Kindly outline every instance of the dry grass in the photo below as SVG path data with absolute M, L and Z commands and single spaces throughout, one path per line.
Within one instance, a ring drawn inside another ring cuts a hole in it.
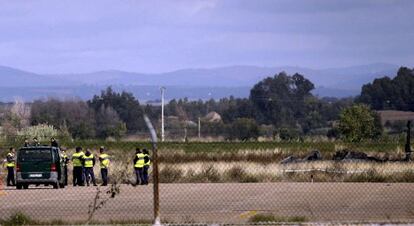
M 275 148 L 273 149 L 269 149 L 257 151 L 258 150 L 240 150 L 232 152 L 191 152 L 189 153 L 183 150 L 173 150 L 160 152 L 160 157 L 159 155 L 160 162 L 167 163 L 179 163 L 205 161 L 209 162 L 211 161 L 215 162 L 228 161 L 238 161 L 259 162 L 268 163 L 278 161 L 289 155 L 290 152 L 284 151 L 280 148 Z M 306 152 L 297 152 L 298 155 L 306 155 Z
M 249 219 L 249 222 L 254 223 L 271 223 L 275 222 L 284 223 L 302 223 L 307 221 L 307 218 L 303 216 L 298 216 L 286 217 L 276 216 L 268 214 L 257 214 Z
M 162 183 L 207 183 L 230 182 L 277 182 L 281 181 L 288 182 L 303 182 L 312 180 L 316 182 L 414 182 L 414 164 L 410 162 L 391 161 L 382 163 L 370 162 L 343 162 L 327 161 L 307 162 L 287 164 L 279 164 L 280 160 L 289 155 L 291 153 L 278 148 L 259 151 L 249 150 L 240 150 L 236 152 L 214 152 L 188 153 L 183 150 L 166 151 L 160 152 L 160 179 Z M 135 178 L 132 160 L 134 156 L 134 152 L 125 154 L 118 150 L 109 152 L 113 157 L 109 172 L 110 179 L 127 183 L 135 183 Z M 402 150 L 392 155 L 385 153 L 368 153 L 369 155 L 381 158 L 398 159 L 404 155 Z M 96 166 L 94 170 L 98 183 L 100 182 L 100 174 L 99 167 Z M 295 154 L 298 156 L 303 157 L 307 155 L 308 151 L 302 151 Z M 69 181 L 71 182 L 72 175 L 71 171 L 73 167 L 69 167 Z M 343 146 L 338 146 L 334 149 L 341 150 Z M 73 152 L 69 151 L 70 156 Z
M 207 182 L 285 182 L 309 182 L 313 180 L 315 182 L 414 182 L 414 163 L 402 163 L 398 162 L 388 163 L 347 162 L 339 163 L 330 161 L 326 162 L 298 163 L 285 165 L 277 164 L 269 164 L 230 162 L 197 162 L 177 164 L 161 164 L 162 183 Z
M 6 219 L 0 219 L 0 225 L 8 226 L 29 225 L 151 225 L 152 220 L 134 220 L 136 221 L 128 220 L 110 220 L 109 222 L 99 221 L 91 221 L 85 224 L 85 221 L 65 221 L 58 219 L 45 221 L 37 220 L 33 219 L 27 215 L 21 212 L 16 212 L 10 216 Z

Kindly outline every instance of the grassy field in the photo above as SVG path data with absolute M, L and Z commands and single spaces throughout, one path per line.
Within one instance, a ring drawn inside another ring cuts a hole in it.
M 367 152 L 393 152 L 404 147 L 403 143 L 378 142 L 360 143 L 348 143 L 324 141 L 326 142 L 187 142 L 189 143 L 181 142 L 170 142 L 158 143 L 158 147 L 160 151 L 181 150 L 187 153 L 202 152 L 231 152 L 247 150 L 264 151 L 262 150 L 280 149 L 292 152 L 313 150 L 316 149 L 324 153 L 333 152 L 341 148 L 347 148 Z M 72 148 L 76 146 L 81 146 L 91 148 L 97 147 L 104 145 L 110 149 L 125 150 L 132 150 L 136 147 L 141 147 L 150 148 L 151 144 L 148 142 L 113 142 L 91 141 L 83 141 L 77 142 L 63 143 L 63 145 Z
M 210 182 L 272 182 L 283 181 L 287 182 L 310 181 L 312 176 L 314 181 L 327 182 L 366 182 L 370 181 L 387 182 L 414 182 L 413 164 L 397 161 L 404 157 L 404 144 L 387 142 L 351 143 L 324 141 L 322 142 L 187 142 L 167 142 L 158 144 L 161 175 L 161 181 L 165 183 Z M 110 176 L 126 183 L 135 181 L 132 162 L 136 147 L 151 149 L 151 142 L 113 142 L 93 140 L 65 142 L 61 144 L 68 149 L 67 154 L 71 156 L 76 146 L 81 146 L 85 149 L 90 148 L 94 154 L 98 154 L 98 148 L 103 145 L 108 149 L 108 153 L 112 156 L 112 163 Z M 390 159 L 392 161 L 383 163 L 365 162 L 341 162 L 331 161 L 335 152 L 344 149 L 364 152 L 371 156 Z M 292 155 L 302 158 L 314 150 L 320 150 L 324 161 L 306 163 L 280 164 L 281 160 Z M 7 146 L 3 143 L 2 147 L 6 150 Z M 95 167 L 98 176 L 99 169 Z
M 324 153 L 336 151 L 339 148 L 347 148 L 367 152 L 393 152 L 404 147 L 404 143 L 400 142 L 381 142 L 347 143 L 339 141 L 306 141 L 302 142 L 296 141 L 277 142 L 267 141 L 258 142 L 254 141 L 250 141 L 246 142 L 168 142 L 158 143 L 158 147 L 160 151 L 178 150 L 182 150 L 187 153 L 198 152 L 231 152 L 243 150 L 255 150 L 259 151 L 263 150 L 276 149 L 276 148 L 294 152 L 297 151 L 306 151 L 312 149 L 317 149 Z M 114 141 L 92 140 L 77 140 L 73 141 L 65 141 L 61 142 L 61 145 L 68 148 L 74 148 L 77 146 L 81 146 L 87 148 L 97 148 L 103 145 L 110 149 L 122 150 L 124 151 L 133 150 L 137 147 L 146 148 L 151 148 L 151 143 L 143 141 L 136 142 L 130 141 Z M 0 141 L 0 147 L 4 149 L 11 146 L 20 147 L 23 143 L 20 141 L 16 142 L 10 141 Z
M 280 160 L 285 156 L 278 151 L 271 151 L 267 150 L 262 152 L 252 151 L 241 151 L 237 153 L 186 153 L 182 151 L 175 151 L 171 153 L 166 152 L 160 154 L 160 179 L 162 183 L 217 183 L 234 182 L 239 183 L 262 182 L 308 182 L 312 181 L 317 182 L 414 182 L 414 162 L 409 162 L 393 161 L 378 163 L 379 162 L 357 161 L 336 161 L 330 160 L 284 164 L 280 164 Z M 113 151 L 108 154 L 115 156 L 112 160 L 110 168 L 110 177 L 122 183 L 135 183 L 135 178 L 132 161 L 134 154 L 117 155 L 122 151 Z M 95 173 L 99 176 L 99 168 L 95 166 Z

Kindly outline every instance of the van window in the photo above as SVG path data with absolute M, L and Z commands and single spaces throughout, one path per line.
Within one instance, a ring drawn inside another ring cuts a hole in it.
M 52 153 L 50 149 L 33 149 L 31 150 L 20 150 L 19 155 L 19 160 L 23 162 L 34 161 L 52 161 Z

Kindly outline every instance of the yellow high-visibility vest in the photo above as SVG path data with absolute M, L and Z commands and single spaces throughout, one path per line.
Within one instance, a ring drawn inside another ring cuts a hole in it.
M 99 156 L 100 162 L 100 167 L 104 169 L 109 167 L 110 160 L 109 159 L 109 155 L 105 153 L 104 154 L 100 154 Z
M 78 152 L 80 153 L 74 153 L 72 156 L 72 160 L 74 168 L 75 167 L 80 167 L 84 166 L 82 164 L 82 159 L 84 155 L 84 153 L 82 152 Z
M 148 157 L 148 162 L 144 163 L 145 166 L 150 166 L 151 165 L 151 161 L 150 156 L 149 154 L 144 154 L 145 157 Z
M 94 158 L 93 154 L 92 154 L 88 156 L 84 155 L 83 157 L 84 161 L 84 167 L 87 168 L 92 168 L 93 166 L 93 158 Z
M 9 153 L 8 152 L 7 157 L 6 167 L 15 167 L 14 156 L 14 154 L 13 153 Z
M 139 153 L 135 156 L 137 156 L 138 160 L 135 164 L 134 167 L 137 168 L 143 168 L 145 164 L 144 159 L 145 155 L 143 153 Z

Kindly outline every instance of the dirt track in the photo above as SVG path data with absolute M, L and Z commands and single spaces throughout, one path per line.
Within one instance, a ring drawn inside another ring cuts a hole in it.
M 234 223 L 246 221 L 253 211 L 260 213 L 270 213 L 277 216 L 304 216 L 311 221 L 373 221 L 377 222 L 396 221 L 409 221 L 414 222 L 414 184 L 346 183 L 265 183 L 240 184 L 161 184 L 161 214 L 162 218 L 169 221 L 188 222 L 221 222 Z M 88 216 L 88 206 L 93 200 L 97 189 L 93 187 L 74 187 L 70 186 L 64 189 L 58 190 L 43 188 L 23 190 L 6 189 L 0 192 L 0 217 L 4 218 L 15 212 L 19 211 L 38 219 L 46 220 L 61 219 L 66 221 L 85 220 Z M 108 202 L 102 209 L 98 210 L 94 218 L 101 221 L 118 220 L 150 220 L 152 216 L 152 186 L 135 187 L 124 185 L 121 189 L 121 194 Z

